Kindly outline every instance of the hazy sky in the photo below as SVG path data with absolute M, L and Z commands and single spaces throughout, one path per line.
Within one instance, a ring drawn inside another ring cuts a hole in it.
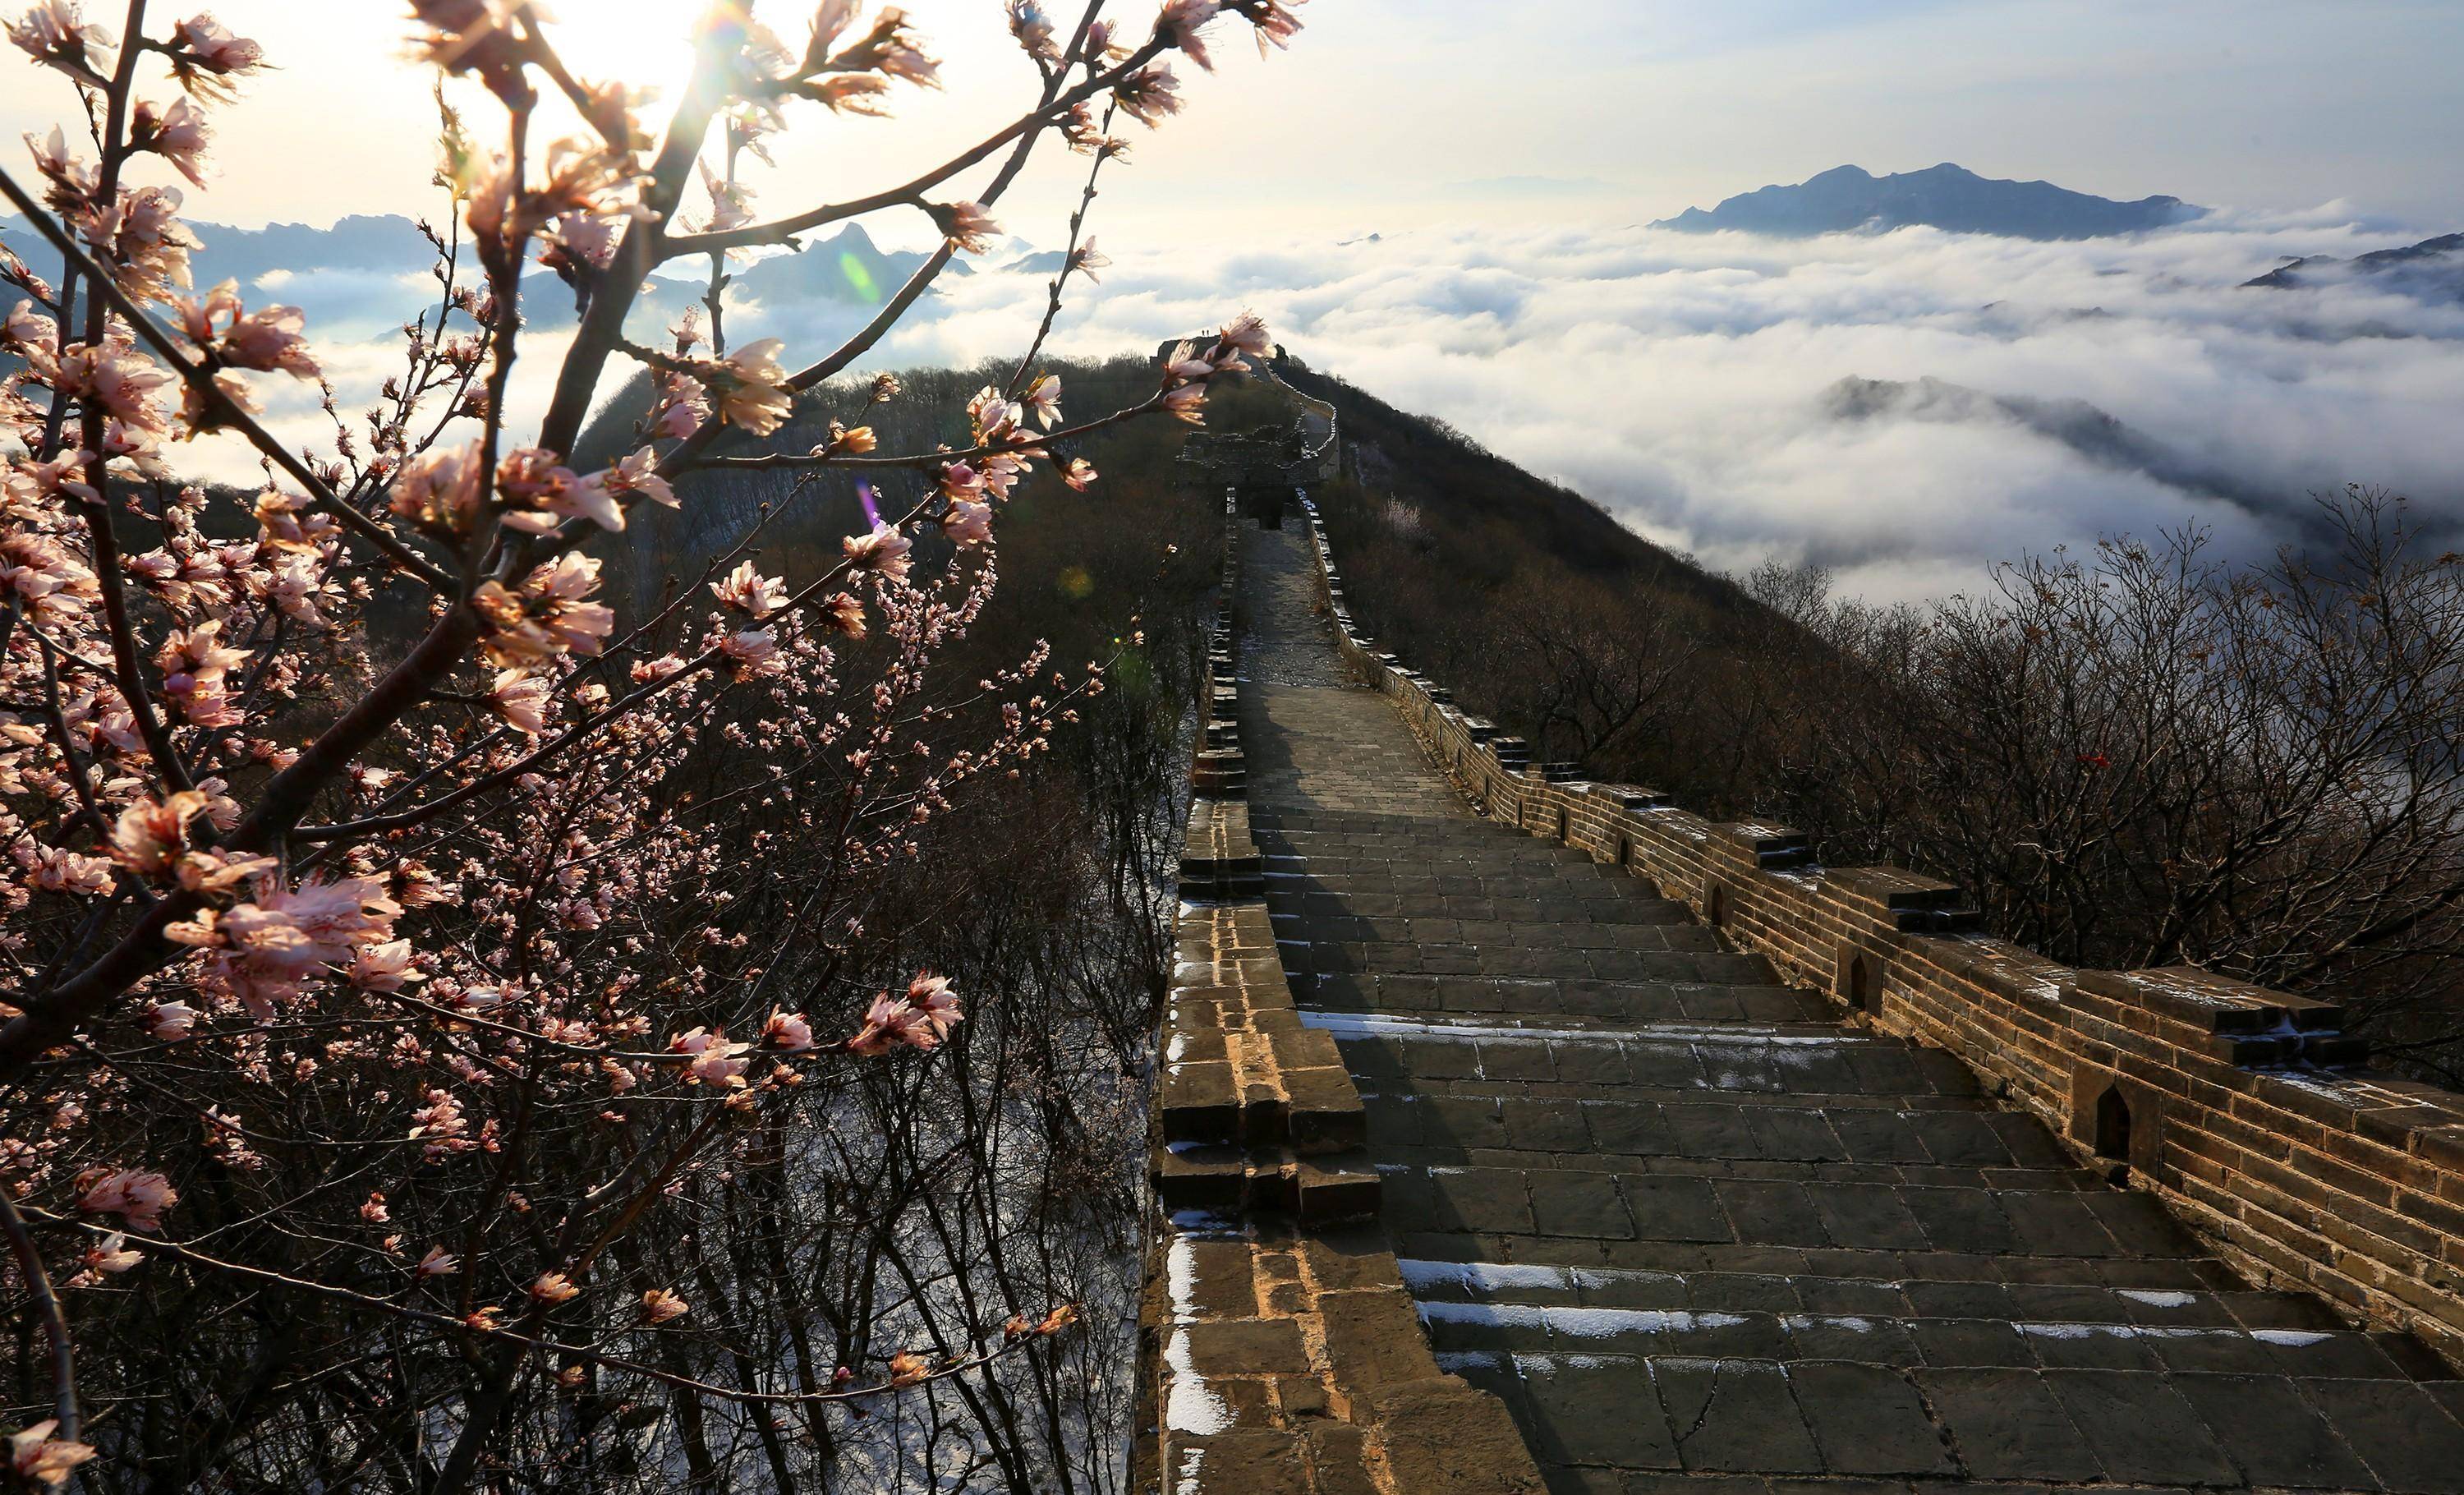
M 1352 229 L 1511 214 L 1639 221 L 1851 161 L 1881 172 L 1954 160 L 1990 175 L 2047 179 L 2113 197 L 2167 192 L 2212 205 L 2287 209 L 2339 200 L 2410 222 L 2464 218 L 2464 102 L 2453 71 L 2464 51 L 2464 4 L 2450 0 L 1312 0 L 1300 45 L 1262 65 L 1227 25 L 1223 74 L 1197 80 L 1193 111 L 1154 140 L 1106 208 L 1125 229 L 1202 213 L 1218 238 L 1256 216 Z M 430 153 L 427 77 L 398 60 L 404 8 L 387 0 L 223 0 L 211 8 L 232 29 L 264 40 L 284 68 L 223 121 L 222 176 L 201 216 L 243 224 L 402 209 L 418 200 Z M 910 0 L 908 6 L 949 60 L 950 92 L 901 105 L 950 128 L 998 115 L 1023 66 L 998 29 L 998 0 Z M 682 60 L 674 37 L 687 0 L 555 0 L 565 44 L 584 72 L 655 79 Z M 783 158 L 778 192 L 844 193 L 914 159 L 894 129 L 862 121 L 818 121 Z M 11 55 L 0 66 L 0 139 L 58 121 L 66 99 Z M 810 9 L 799 0 L 764 0 L 757 13 L 792 36 Z M 1152 0 L 1126 0 L 1114 13 L 1144 14 Z M 119 15 L 121 5 L 88 0 L 90 13 Z
M 1116 265 L 1060 319 L 1054 351 L 1097 356 L 1146 346 L 1253 305 L 1296 353 L 1409 408 L 1442 417 L 1534 472 L 1565 478 L 1644 534 L 1734 570 L 1771 555 L 1828 561 L 1861 595 L 1908 598 L 1975 585 L 1991 561 L 2117 533 L 2199 523 L 2241 556 L 2299 537 L 2309 492 L 2351 480 L 2401 488 L 2439 525 L 2464 524 L 2464 304 L 2416 300 L 2376 281 L 2285 294 L 2237 289 L 2288 254 L 2351 254 L 2464 228 L 2464 0 L 1311 0 L 1296 48 L 1262 62 L 1227 21 L 1219 76 L 1190 77 L 1190 108 L 1109 179 L 1095 227 Z M 407 24 L 393 0 L 225 0 L 220 18 L 265 42 L 282 69 L 217 116 L 219 176 L 189 215 L 237 225 L 434 210 L 430 76 L 398 59 Z M 1945 161 L 2121 198 L 2168 192 L 2220 210 L 2163 233 L 2054 246 L 1918 229 L 1789 242 L 1643 231 L 1645 221 L 1846 163 L 1900 171 Z M 999 0 L 910 0 L 946 61 L 946 93 L 899 95 L 900 121 L 836 121 L 811 108 L 754 182 L 763 215 L 876 189 L 1010 117 L 1031 77 L 999 24 Z M 1014 359 L 1043 311 L 1043 277 L 995 272 L 949 281 L 865 368 Z M 421 265 L 364 272 L 284 279 L 348 400 L 364 398 L 399 358 L 375 333 L 412 311 Z M 681 0 L 554 0 L 565 50 L 583 75 L 660 82 L 682 62 Z M 844 301 L 761 303 L 736 294 L 728 324 L 737 337 L 786 336 L 794 363 L 835 344 L 864 315 Z M 1050 151 L 1001 210 L 1010 232 L 1057 244 L 1084 161 Z M 8 55 L 0 63 L 0 138 L 75 119 L 70 93 Z M 2171 476 L 2060 440 L 2009 409 L 2104 411 Z M 537 409 L 567 330 L 542 299 L 513 392 L 517 412 Z M 1835 390 L 1848 378 L 1957 389 L 1881 418 L 1843 418 Z M 285 431 L 322 441 L 306 385 L 267 390 Z M 248 454 L 224 438 L 185 449 L 200 473 L 245 480 Z M 868 222 L 886 245 L 922 240 L 914 213 Z M 808 6 L 764 0 L 759 14 L 797 39 Z

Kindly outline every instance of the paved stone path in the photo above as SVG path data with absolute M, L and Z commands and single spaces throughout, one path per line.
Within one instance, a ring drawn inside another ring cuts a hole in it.
M 1253 835 L 1264 856 L 1279 949 L 1306 1021 L 1332 1031 L 1367 1103 L 1388 1228 L 1443 1366 L 1505 1397 L 1556 1490 L 1599 1495 L 1902 1491 L 1954 1485 L 2464 1490 L 2464 1387 L 2416 1340 L 2347 1330 L 2313 1297 L 2248 1289 L 2150 1201 L 2078 1168 L 2034 1119 L 2000 1110 L 1949 1056 L 1841 1028 L 1821 998 L 1776 984 L 1761 957 L 1734 954 L 1640 878 L 1469 813 L 1382 697 L 1349 681 L 1315 611 L 1306 527 L 1244 535 L 1242 710 Z

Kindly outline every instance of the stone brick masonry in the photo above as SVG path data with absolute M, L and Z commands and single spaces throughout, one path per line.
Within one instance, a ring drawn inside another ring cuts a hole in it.
M 1135 1472 L 1139 1488 L 1181 1495 L 1538 1495 L 1543 1484 L 1503 1402 L 1440 1369 L 1378 1220 L 1380 1181 L 1366 1151 L 1366 1112 L 1331 1032 L 1304 1022 L 1288 988 L 1264 894 L 1263 858 L 1252 838 L 1233 636 L 1219 634 L 1210 712 L 1193 781 L 1194 799 L 1183 854 L 1177 967 L 1165 1017 L 1154 1174 L 1159 1209 L 1142 1315 L 1143 1383 L 1155 1393 Z M 1324 679 L 1339 683 L 1346 669 L 1321 638 L 1311 663 Z M 1266 584 L 1305 583 L 1305 574 L 1287 566 Z M 1236 529 L 1226 575 L 1241 576 Z M 1293 611 L 1308 620 L 1305 583 Z
M 1370 669 L 1419 738 L 1492 817 L 1635 870 L 1740 946 L 1764 955 L 1790 982 L 1832 995 L 1850 1022 L 1958 1055 L 1998 1096 L 2044 1120 L 2080 1160 L 2127 1169 L 2128 1182 L 2159 1198 L 2253 1279 L 2313 1290 L 2369 1326 L 2407 1330 L 2433 1343 L 2452 1363 L 2464 1359 L 2464 1096 L 2368 1070 L 2365 1044 L 2342 1034 L 2336 1007 L 2183 969 L 2109 973 L 2074 971 L 1978 932 L 1958 888 L 1895 868 L 1823 868 L 1803 837 L 1781 826 L 1712 824 L 1633 786 L 1549 782 L 1505 766 L 1495 732 L 1351 628 L 1322 531 L 1311 540 L 1345 653 Z
M 1168 1015 L 1155 1173 L 1162 1204 L 1145 1315 L 1155 1409 L 1141 1487 L 1180 1491 L 1903 1491 L 1960 1486 L 2464 1490 L 2464 1389 L 2448 1361 L 2464 1344 L 2464 1108 L 2452 1096 L 2370 1074 L 2332 1008 L 2186 972 L 2076 973 L 1978 934 L 1956 889 L 1892 868 L 1827 869 L 1784 827 L 1712 824 L 1633 787 L 1545 781 L 1521 750 L 1353 629 L 1322 533 L 1297 522 L 1233 535 L 1240 632 L 1226 635 L 1183 873 L 1180 963 Z

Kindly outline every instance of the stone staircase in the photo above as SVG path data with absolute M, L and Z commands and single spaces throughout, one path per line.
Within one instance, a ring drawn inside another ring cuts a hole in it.
M 1528 749 L 1455 711 L 1431 683 L 1326 627 L 1343 606 L 1308 527 L 1236 533 L 1239 633 L 1221 639 L 1209 795 L 1193 811 L 1155 1171 L 1163 1206 L 1147 1315 L 1156 1408 L 1143 1487 L 1170 1491 L 1743 1492 L 2219 1488 L 2464 1490 L 2464 1380 L 2375 1305 L 2454 1291 L 2434 1264 L 2409 1289 L 2379 1259 L 2464 1263 L 2442 1198 L 2464 1194 L 2430 1151 L 2459 1113 L 2432 1095 L 2338 1068 L 2361 1057 L 2329 1008 L 2190 973 L 2069 973 L 1981 937 L 1957 890 L 1891 868 L 1828 870 L 1784 827 L 1705 825 L 1651 794 L 1529 769 Z M 2185 1204 L 2211 1135 L 2233 1147 L 2232 1235 Z M 2269 1263 L 2257 1242 L 2290 1234 L 2356 1242 Z M 2299 1286 L 2348 1278 L 2368 1286 L 2335 1307 Z M 2056 1006 L 2005 1019 L 1977 993 Z

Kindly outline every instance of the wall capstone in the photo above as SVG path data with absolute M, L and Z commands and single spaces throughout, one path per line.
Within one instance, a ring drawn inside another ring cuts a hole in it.
M 2412 1331 L 2464 1367 L 2464 1096 L 2376 1072 L 2336 1006 L 2184 968 L 2125 972 L 2076 971 L 1981 932 L 1974 905 L 1956 886 L 1894 867 L 1824 868 L 1805 836 L 1781 825 L 1714 824 L 1647 788 L 1589 782 L 1532 768 L 1529 745 L 1471 715 L 1353 623 L 1315 505 L 1305 504 L 1339 649 L 1393 704 L 1484 814 L 1625 866 L 1799 985 L 1832 994 L 1849 1019 L 1957 1055 L 2000 1097 L 2046 1121 L 2088 1165 L 2125 1172 L 2255 1283 L 2317 1291 L 2359 1324 Z

